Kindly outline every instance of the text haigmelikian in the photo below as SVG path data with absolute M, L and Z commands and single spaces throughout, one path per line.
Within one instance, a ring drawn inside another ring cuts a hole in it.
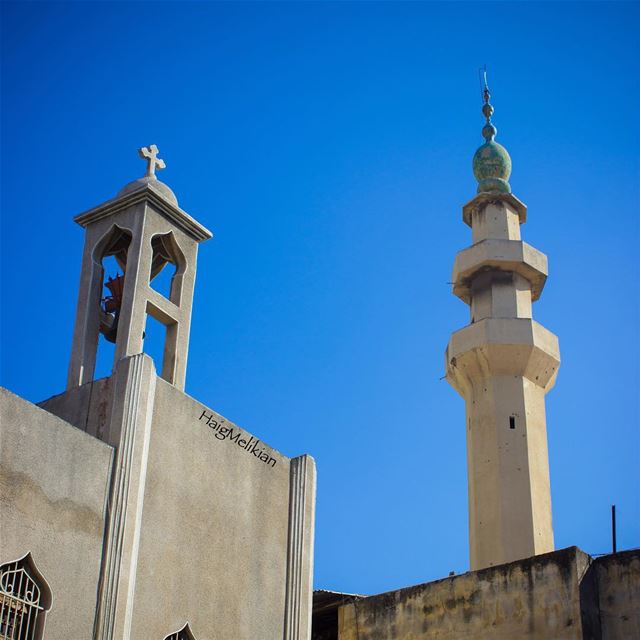
M 265 448 L 258 446 L 262 443 L 252 436 L 248 438 L 236 427 L 225 426 L 225 420 L 216 420 L 213 415 L 203 411 L 199 419 L 200 421 L 204 420 L 206 423 L 214 432 L 215 437 L 220 440 L 226 440 L 232 442 L 254 456 L 258 460 L 272 467 L 276 466 L 276 460 L 268 454 Z

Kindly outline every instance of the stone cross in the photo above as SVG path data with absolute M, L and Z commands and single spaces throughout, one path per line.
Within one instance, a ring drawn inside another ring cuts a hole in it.
M 145 176 L 148 177 L 155 177 L 156 168 L 160 170 L 165 168 L 166 166 L 165 162 L 156 156 L 159 152 L 157 145 L 153 144 L 148 147 L 144 147 L 138 150 L 140 157 L 147 160 L 147 170 Z

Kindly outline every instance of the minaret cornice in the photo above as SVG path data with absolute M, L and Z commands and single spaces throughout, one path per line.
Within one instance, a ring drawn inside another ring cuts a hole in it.
M 471 304 L 471 288 L 473 280 L 478 274 L 489 271 L 497 271 L 517 273 L 526 279 L 531 285 L 531 301 L 537 300 L 540 296 L 548 274 L 547 256 L 527 243 L 519 240 L 497 239 L 485 239 L 461 251 L 456 255 L 453 271 L 453 293 L 467 304 Z
M 560 363 L 560 358 L 558 338 L 551 332 L 531 318 L 488 318 L 467 326 L 453 333 L 446 350 L 446 378 L 463 396 L 472 385 L 491 377 L 500 376 L 522 376 L 546 392 L 553 387 Z
M 511 208 L 517 213 L 520 224 L 525 224 L 527 215 L 527 206 L 511 193 L 484 192 L 478 194 L 463 206 L 463 221 L 470 227 L 472 227 L 472 220 L 473 214 L 479 212 L 490 205 L 506 206 Z

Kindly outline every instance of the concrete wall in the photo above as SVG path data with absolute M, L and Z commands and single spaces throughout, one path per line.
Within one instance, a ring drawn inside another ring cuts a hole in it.
M 107 377 L 70 389 L 65 392 L 38 403 L 38 406 L 55 415 L 63 420 L 103 441 L 107 441 L 106 432 L 110 419 L 113 381 L 112 377 Z
M 113 448 L 0 387 L 0 559 L 0 564 L 18 559 L 29 552 L 52 592 L 52 606 L 46 618 L 45 638 L 88 639 L 92 637 L 102 553 L 105 513 L 111 471 Z
M 594 563 L 593 569 L 596 575 L 596 582 L 598 590 L 599 613 L 602 636 L 602 640 L 624 640 L 634 638 L 640 638 L 640 550 L 634 550 L 598 558 Z
M 261 638 L 309 640 L 311 623 L 312 569 L 315 486 L 315 464 L 309 456 L 289 459 L 157 376 L 152 361 L 145 353 L 120 360 L 112 377 L 77 387 L 43 402 L 42 406 L 116 448 L 102 590 L 96 625 L 96 640 L 126 637 L 135 640 L 162 639 L 188 622 L 196 638 L 226 638 L 237 640 Z
M 583 640 L 580 601 L 579 579 L 587 569 L 589 558 L 573 546 L 567 549 L 508 564 L 366 598 L 343 606 L 339 612 L 339 640 L 420 640 L 424 639 L 459 640 L 470 638 L 477 640 L 495 640 L 521 638 L 536 640 Z
M 285 637 L 286 599 L 290 537 L 291 460 L 287 458 L 158 377 L 148 455 L 134 601 L 131 640 L 162 638 L 188 621 L 196 638 L 227 638 L 236 640 L 277 639 Z M 306 574 L 307 588 L 302 585 L 302 608 L 311 597 L 311 576 Z

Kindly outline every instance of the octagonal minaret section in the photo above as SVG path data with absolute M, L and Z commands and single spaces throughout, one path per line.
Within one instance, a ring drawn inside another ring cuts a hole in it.
M 472 571 L 548 552 L 554 550 L 545 408 L 545 395 L 554 385 L 560 361 L 557 337 L 532 319 L 532 303 L 540 297 L 547 275 L 547 257 L 521 240 L 520 227 L 526 220 L 526 206 L 513 195 L 509 183 L 511 160 L 505 148 L 495 142 L 496 129 L 491 120 L 494 111 L 485 81 L 483 113 L 486 119 L 482 132 L 485 142 L 473 157 L 473 169 L 478 182 L 478 194 L 463 207 L 463 220 L 472 229 L 472 245 L 456 254 L 453 272 L 453 293 L 470 306 L 470 324 L 452 334 L 446 352 L 446 379 L 465 398 L 468 471 L 470 561 Z

